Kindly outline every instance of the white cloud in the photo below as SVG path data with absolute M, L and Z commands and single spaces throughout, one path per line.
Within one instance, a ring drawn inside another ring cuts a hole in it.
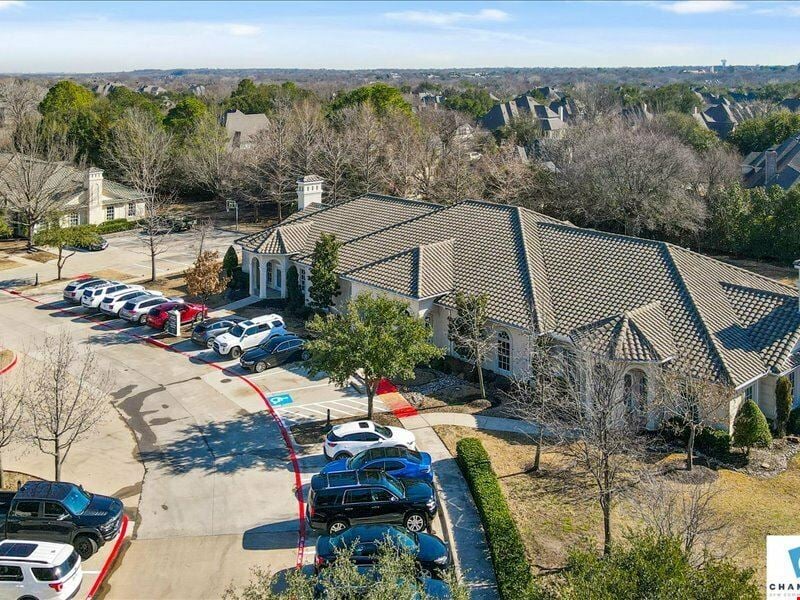
M 752 11 L 756 14 L 775 16 L 781 16 L 800 17 L 800 5 L 796 4 L 780 3 L 772 7 L 766 8 L 759 8 Z
M 222 30 L 227 33 L 239 37 L 249 37 L 261 33 L 261 28 L 257 25 L 246 25 L 242 23 L 226 23 L 222 25 Z
M 473 13 L 457 12 L 423 11 L 406 11 L 385 13 L 386 17 L 393 20 L 423 25 L 442 26 L 450 26 L 465 23 L 496 22 L 502 22 L 508 20 L 510 15 L 503 11 L 495 9 L 483 9 Z
M 678 1 L 665 3 L 659 3 L 658 6 L 663 10 L 679 14 L 695 14 L 725 12 L 740 9 L 744 7 L 740 2 L 729 0 L 682 0 Z
M 25 2 L 22 0 L 0 0 L 0 10 L 16 7 L 21 7 L 25 6 Z

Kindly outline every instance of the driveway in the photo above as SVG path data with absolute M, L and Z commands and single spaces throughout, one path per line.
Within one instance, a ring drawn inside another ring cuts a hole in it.
M 99 350 L 103 366 L 114 370 L 112 402 L 134 435 L 123 442 L 123 453 L 140 458 L 145 470 L 138 497 L 123 498 L 127 509 L 138 514 L 130 543 L 125 547 L 104 589 L 109 598 L 219 598 L 232 581 L 242 585 L 253 565 L 278 570 L 294 566 L 303 543 L 295 469 L 300 470 L 275 419 L 266 410 L 261 394 L 236 374 L 204 363 L 195 356 L 203 351 L 179 353 L 146 342 L 147 328 L 129 326 L 121 320 L 88 319 L 84 308 L 67 306 L 56 292 L 33 297 L 38 303 L 6 294 L 0 295 L 0 343 L 21 352 L 44 333 L 64 329 L 80 344 L 90 344 Z M 88 439 L 83 450 L 96 458 L 108 449 Z M 89 479 L 77 470 L 69 476 L 80 484 Z M 214 570 L 214 577 L 197 577 L 197 573 Z M 104 487 L 94 489 L 109 494 L 119 490 Z M 102 480 L 102 472 L 92 474 L 92 481 Z M 114 462 L 108 462 L 106 469 L 115 469 Z
M 69 279 L 78 275 L 111 268 L 130 277 L 142 277 L 150 274 L 150 256 L 148 250 L 143 242 L 147 239 L 135 231 L 108 236 L 109 247 L 99 252 L 79 251 L 66 262 L 63 277 Z M 192 230 L 187 232 L 173 234 L 165 238 L 162 249 L 156 260 L 157 272 L 161 274 L 184 270 L 195 261 L 200 243 L 199 231 Z M 22 255 L 13 255 L 12 260 L 19 263 L 18 267 L 0 270 L 0 288 L 22 285 L 38 273 L 41 283 L 56 279 L 57 270 L 54 259 L 45 264 L 27 259 Z M 221 257 L 235 239 L 241 237 L 240 233 L 214 229 L 207 233 L 203 247 L 208 250 L 218 250 Z

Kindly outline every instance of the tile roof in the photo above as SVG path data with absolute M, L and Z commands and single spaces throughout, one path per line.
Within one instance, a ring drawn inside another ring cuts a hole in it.
M 279 236 L 292 259 L 310 265 L 312 249 L 321 232 L 334 233 L 341 241 L 339 274 L 344 277 L 413 298 L 437 297 L 437 304 L 453 307 L 452 290 L 488 294 L 488 313 L 495 322 L 519 328 L 589 338 L 612 356 L 627 360 L 663 361 L 674 357 L 690 367 L 694 374 L 739 386 L 769 371 L 781 372 L 792 362 L 792 351 L 800 341 L 800 313 L 794 288 L 667 243 L 580 228 L 522 208 L 469 200 L 447 206 L 383 196 L 370 195 L 333 205 L 317 205 L 292 215 L 281 225 L 241 239 L 239 243 L 247 250 L 257 250 Z M 294 250 L 287 249 L 285 231 L 296 232 Z
M 747 155 L 742 164 L 742 173 L 746 187 L 751 187 L 769 185 L 778 185 L 784 189 L 789 189 L 800 182 L 800 134 L 796 134 L 780 144 L 773 146 L 762 152 L 753 152 Z M 775 173 L 770 181 L 765 181 L 765 175 L 766 153 L 775 151 Z

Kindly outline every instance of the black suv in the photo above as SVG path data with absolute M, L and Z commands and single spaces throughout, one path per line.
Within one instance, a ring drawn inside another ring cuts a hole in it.
M 338 534 L 353 525 L 395 523 L 401 524 L 411 531 L 418 532 L 427 528 L 438 510 L 438 503 L 434 487 L 427 482 L 416 480 L 399 480 L 381 471 L 366 470 L 358 471 L 349 470 L 331 473 L 319 474 L 312 477 L 307 506 L 307 520 L 312 528 L 332 534 Z

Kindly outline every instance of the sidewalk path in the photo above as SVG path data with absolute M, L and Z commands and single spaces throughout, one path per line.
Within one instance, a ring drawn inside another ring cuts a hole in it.
M 421 416 L 399 393 L 381 394 L 381 399 L 399 419 L 405 428 L 414 431 L 419 449 L 431 454 L 435 478 L 438 484 L 439 498 L 443 508 L 442 514 L 456 565 L 470 589 L 472 600 L 486 600 L 498 598 L 497 587 L 491 558 L 481 521 L 468 486 L 455 460 L 434 430 L 432 425 L 441 424 L 475 426 L 476 420 L 469 415 L 453 413 L 435 413 Z M 508 419 L 495 419 L 500 422 Z

